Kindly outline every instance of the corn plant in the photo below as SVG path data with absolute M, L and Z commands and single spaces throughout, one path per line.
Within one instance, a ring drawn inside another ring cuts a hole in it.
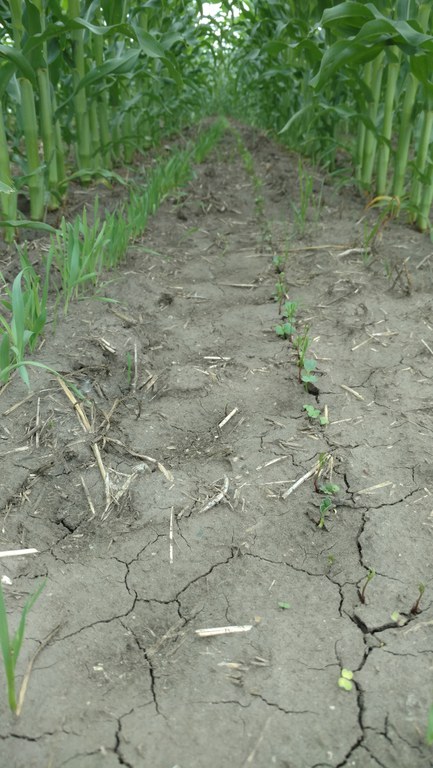
M 78 172 L 83 183 L 120 161 L 132 162 L 136 153 L 145 151 L 165 134 L 172 132 L 210 112 L 215 84 L 213 43 L 217 34 L 210 23 L 198 24 L 198 14 L 194 2 L 183 2 L 181 14 L 177 0 L 140 5 L 127 0 L 97 3 L 86 0 L 68 0 L 60 3 L 43 0 L 0 0 L 0 179 L 5 185 L 0 191 L 1 210 L 6 221 L 16 221 L 16 189 L 29 196 L 31 220 L 41 219 L 47 207 L 57 207 L 67 190 L 67 178 Z
M 430 64 L 433 47 L 431 4 L 426 2 L 398 4 L 349 2 L 337 5 L 324 11 L 320 24 L 334 36 L 333 42 L 324 52 L 319 71 L 311 83 L 317 88 L 338 77 L 341 70 L 346 68 L 363 86 L 358 90 L 358 107 L 357 176 L 361 185 L 371 192 L 400 199 L 405 196 L 409 210 L 413 211 L 419 227 L 424 230 L 428 225 L 428 215 L 433 195 L 431 184 L 433 177 L 428 149 L 432 139 L 433 117 L 433 82 Z M 396 146 L 392 174 L 389 168 L 393 138 L 396 138 Z M 415 159 L 409 164 L 411 153 Z
M 9 707 L 13 713 L 17 713 L 18 705 L 16 689 L 16 667 L 24 638 L 27 615 L 30 610 L 44 589 L 46 583 L 45 579 L 38 588 L 27 600 L 22 610 L 18 627 L 13 636 L 10 635 L 2 585 L 0 583 L 0 644 L 5 672 Z

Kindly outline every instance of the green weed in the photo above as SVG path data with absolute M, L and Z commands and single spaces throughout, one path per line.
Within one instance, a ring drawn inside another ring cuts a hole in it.
M 299 207 L 292 202 L 292 208 L 294 213 L 296 229 L 301 237 L 304 234 L 307 221 L 307 214 L 312 200 L 313 190 L 313 177 L 305 171 L 301 158 L 299 159 L 298 166 L 298 173 L 300 200 Z
M 22 379 L 28 386 L 29 382 L 27 371 L 23 364 L 25 353 L 27 348 L 33 351 L 46 323 L 46 319 L 48 284 L 48 278 L 50 267 L 50 257 L 48 257 L 45 282 L 41 290 L 39 277 L 32 266 L 28 261 L 27 253 L 24 249 L 21 253 L 21 263 L 25 265 L 15 278 L 11 289 L 4 283 L 5 298 L 0 299 L 0 326 L 3 330 L 0 340 L 0 381 L 4 382 L 8 379 L 11 366 L 17 366 Z M 0 272 L 0 277 L 4 279 Z
M 19 625 L 14 635 L 10 636 L 6 609 L 2 586 L 0 583 L 0 644 L 6 676 L 9 706 L 12 712 L 17 713 L 18 705 L 16 693 L 16 666 L 24 637 L 27 614 L 37 600 L 45 586 L 47 580 L 44 580 L 37 590 L 28 598 L 22 610 Z
M 200 163 L 202 162 L 220 140 L 227 129 L 229 124 L 226 118 L 221 116 L 207 130 L 200 133 L 196 141 L 194 149 L 194 161 Z
M 49 256 L 59 272 L 61 287 L 59 294 L 63 298 L 65 316 L 67 313 L 70 301 L 78 296 L 82 289 L 90 285 L 95 286 L 103 267 L 103 256 L 105 237 L 105 222 L 101 227 L 98 212 L 98 200 L 94 207 L 94 220 L 92 226 L 88 222 L 86 209 L 71 223 L 62 218 L 59 232 L 51 240 Z

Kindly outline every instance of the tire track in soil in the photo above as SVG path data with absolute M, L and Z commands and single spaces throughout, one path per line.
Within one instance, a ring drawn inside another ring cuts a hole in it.
M 103 458 L 120 484 L 141 465 L 127 493 L 103 520 L 104 494 L 89 442 L 55 383 L 42 373 L 34 375 L 32 397 L 4 420 L 6 451 L 18 447 L 32 421 L 37 397 L 41 397 L 41 417 L 46 426 L 38 447 L 27 441 L 27 451 L 4 456 L 2 485 L 3 543 L 38 547 L 38 559 L 7 564 L 14 589 L 26 596 L 38 575 L 48 573 L 48 588 L 28 619 L 28 655 L 54 624 L 63 623 L 58 636 L 42 653 L 33 671 L 22 717 L 15 723 L 3 707 L 0 734 L 6 761 L 19 767 L 54 765 L 200 768 L 204 765 L 311 768 L 315 766 L 431 766 L 431 753 L 422 743 L 431 693 L 431 508 L 429 483 L 430 431 L 428 412 L 433 362 L 421 340 L 432 343 L 428 319 L 432 304 L 430 276 L 424 271 L 412 297 L 390 290 L 380 266 L 402 247 L 416 250 L 418 262 L 429 244 L 409 230 L 395 224 L 370 271 L 356 254 L 340 257 L 341 249 L 304 250 L 327 243 L 356 244 L 363 207 L 346 193 L 340 195 L 324 183 L 320 221 L 310 220 L 303 238 L 293 238 L 293 218 L 287 194 L 297 203 L 297 160 L 260 134 L 240 128 L 263 182 L 265 219 L 256 215 L 254 190 L 230 133 L 187 188 L 169 198 L 154 218 L 143 241 L 132 246 L 124 269 L 105 290 L 122 303 L 113 309 L 90 300 L 74 305 L 39 358 L 69 372 L 88 390 Z M 309 397 L 298 384 L 292 352 L 273 332 L 277 319 L 272 258 L 289 247 L 305 249 L 290 252 L 286 270 L 301 319 L 310 325 L 319 367 L 320 406 L 328 405 L 331 424 L 324 430 L 310 424 L 302 409 Z M 284 502 L 280 493 L 308 470 L 323 450 L 333 453 L 341 500 L 325 531 L 316 528 L 319 500 L 307 482 Z M 194 635 L 194 628 L 252 623 L 251 633 L 201 640 Z M 137 343 L 139 378 L 135 392 L 128 387 L 125 360 Z M 347 693 L 336 686 L 341 666 L 354 670 L 355 689 Z M 228 477 L 227 499 L 205 513 L 200 511 Z M 2 414 L 22 397 L 13 385 L 2 394 Z M 420 581 L 427 585 L 421 615 L 410 615 Z M 363 606 L 357 594 L 369 567 L 376 570 Z M 174 511 L 174 563 L 169 562 L 169 522 Z M 81 481 L 82 476 L 98 513 L 90 513 Z M 397 609 L 405 623 L 398 627 L 389 617 Z M 221 421 L 236 407 L 234 416 L 220 428 Z M 356 399 L 342 384 L 358 391 Z

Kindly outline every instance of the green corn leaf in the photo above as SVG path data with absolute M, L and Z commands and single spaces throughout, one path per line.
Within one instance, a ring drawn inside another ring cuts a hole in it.
M 20 74 L 22 76 L 31 82 L 33 86 L 36 86 L 36 76 L 33 68 L 26 57 L 20 51 L 13 47 L 0 44 L 0 56 L 1 56 L 12 62 L 15 68 Z
M 6 676 L 8 692 L 9 705 L 12 711 L 16 711 L 15 677 L 14 670 L 16 661 L 13 656 L 12 648 L 9 637 L 9 633 L 7 615 L 2 586 L 0 582 L 0 644 Z
M 123 56 L 114 58 L 106 61 L 101 66 L 93 68 L 78 82 L 75 92 L 76 94 L 82 89 L 99 82 L 104 81 L 109 77 L 114 76 L 119 76 L 128 74 L 133 71 L 140 56 L 140 49 L 131 49 Z
M 24 348 L 25 320 L 25 312 L 23 294 L 21 282 L 23 271 L 22 269 L 13 281 L 11 296 L 12 300 L 12 316 L 13 314 L 11 325 L 13 333 L 14 342 L 16 346 L 18 359 L 21 359 Z
M 56 233 L 57 230 L 44 222 L 35 221 L 31 220 L 22 219 L 18 220 L 6 220 L 0 221 L 0 227 L 25 228 L 32 229 L 36 231 L 43 231 L 52 233 Z
M 13 654 L 15 661 L 18 659 L 24 637 L 25 626 L 27 615 L 30 610 L 42 592 L 46 585 L 46 579 L 45 579 L 38 588 L 27 600 L 22 610 L 20 621 L 11 643 Z
M 3 375 L 4 371 L 6 371 L 9 365 L 10 361 L 10 341 L 8 333 L 3 333 L 0 344 L 0 380 L 4 380 Z
M 162 58 L 166 56 L 166 51 L 162 45 L 150 34 L 142 29 L 137 25 L 132 25 L 138 41 L 143 52 L 148 56 L 154 58 Z
M 0 193 L 5 194 L 11 194 L 15 192 L 15 189 L 11 186 L 1 181 L 0 182 Z

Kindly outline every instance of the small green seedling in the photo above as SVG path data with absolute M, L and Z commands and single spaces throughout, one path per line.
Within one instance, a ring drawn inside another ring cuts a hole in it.
M 318 524 L 318 528 L 324 528 L 325 524 L 325 517 L 329 512 L 333 505 L 333 501 L 330 497 L 326 497 L 321 501 L 320 508 L 320 518 Z
M 321 493 L 329 494 L 333 495 L 339 492 L 340 488 L 340 486 L 331 482 L 327 482 L 329 483 L 322 484 L 318 487 Z
M 371 580 L 375 577 L 376 573 L 374 569 L 370 569 L 368 573 L 364 584 L 361 591 L 359 591 L 359 597 L 362 604 L 365 604 L 366 600 L 365 599 L 365 593 L 367 586 Z
M 316 368 L 317 364 L 314 359 L 304 359 L 300 377 L 302 382 L 306 385 L 310 383 L 310 384 L 314 384 L 317 380 L 317 376 L 312 373 Z
M 280 254 L 275 254 L 272 260 L 276 273 L 279 274 L 284 271 L 284 265 L 285 261 L 283 256 Z
M 426 735 L 425 739 L 428 746 L 432 746 L 433 744 L 433 704 L 432 704 L 429 709 L 427 726 Z
M 320 510 L 320 518 L 318 524 L 318 528 L 325 528 L 325 517 L 331 510 L 335 505 L 333 500 L 331 496 L 338 492 L 341 488 L 337 485 L 329 482 L 320 486 L 319 488 L 319 492 L 327 494 L 321 502 L 319 510 Z
M 298 303 L 293 301 L 286 301 L 282 310 L 282 317 L 287 319 L 288 321 L 293 322 L 296 314 Z
M 417 599 L 413 605 L 410 611 L 411 614 L 415 615 L 420 614 L 421 610 L 419 606 L 421 599 L 425 591 L 425 585 L 421 583 L 420 583 L 418 587 L 419 594 Z
M 287 292 L 287 286 L 285 278 L 285 272 L 280 272 L 278 281 L 275 285 L 275 292 L 274 296 L 275 300 L 278 304 L 278 310 L 280 314 L 281 308 L 286 298 Z
M 284 339 L 291 339 L 293 335 L 296 331 L 296 328 L 288 321 L 287 321 L 274 327 L 276 334 Z
M 390 617 L 392 621 L 396 623 L 399 626 L 404 626 L 406 623 L 407 619 L 398 612 L 397 610 L 392 613 Z
M 37 600 L 45 586 L 47 580 L 44 580 L 37 590 L 28 598 L 22 610 L 19 624 L 15 633 L 12 638 L 9 633 L 7 615 L 2 586 L 0 585 L 0 644 L 6 676 L 9 706 L 12 712 L 19 714 L 20 696 L 17 703 L 16 688 L 15 670 L 24 637 L 25 625 L 28 612 Z
M 320 410 L 309 404 L 305 404 L 303 407 L 306 412 L 309 418 L 313 420 L 318 420 L 323 427 L 329 423 L 328 415 L 327 417 L 326 413 L 322 414 Z
M 297 363 L 299 375 L 299 381 L 305 384 L 306 388 L 309 383 L 313 384 L 317 381 L 317 377 L 313 373 L 317 365 L 316 360 L 306 358 L 307 351 L 310 345 L 310 338 L 308 334 L 309 328 L 310 327 L 306 326 L 303 334 L 299 334 L 292 342 L 297 350 L 298 356 L 298 361 Z
M 352 690 L 353 686 L 352 680 L 353 678 L 353 672 L 350 670 L 344 668 L 341 670 L 341 674 L 338 680 L 338 686 L 343 689 L 347 691 Z
M 290 608 L 290 604 L 286 602 L 280 602 L 282 601 L 278 602 L 278 607 L 281 609 L 286 610 Z

